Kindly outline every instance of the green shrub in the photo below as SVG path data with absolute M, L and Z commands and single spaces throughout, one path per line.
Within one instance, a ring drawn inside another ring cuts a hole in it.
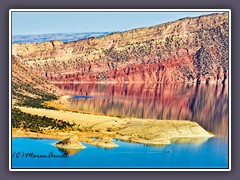
M 16 108 L 13 108 L 12 111 L 12 128 L 22 128 L 28 130 L 32 132 L 41 132 L 43 128 L 49 128 L 59 130 L 63 130 L 68 128 L 72 129 L 74 128 L 76 124 L 75 123 L 73 124 L 64 121 L 51 118 L 49 118 L 45 116 L 32 115 L 27 113 L 25 113 Z

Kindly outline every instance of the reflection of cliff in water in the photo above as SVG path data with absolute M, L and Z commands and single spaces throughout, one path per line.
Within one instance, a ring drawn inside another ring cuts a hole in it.
M 73 110 L 79 110 L 110 115 L 115 115 L 156 119 L 183 119 L 196 121 L 206 129 L 218 135 L 227 136 L 228 132 L 228 90 L 227 86 L 221 85 L 201 85 L 167 84 L 98 84 L 78 84 L 72 85 L 61 84 L 57 86 L 67 94 L 72 95 L 83 95 L 96 96 L 96 98 L 88 99 L 81 99 L 71 100 Z

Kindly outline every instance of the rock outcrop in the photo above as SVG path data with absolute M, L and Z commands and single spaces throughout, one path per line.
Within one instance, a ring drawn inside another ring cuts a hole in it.
M 72 137 L 70 137 L 63 140 L 59 142 L 54 144 L 57 147 L 63 149 L 82 149 L 86 148 L 85 146 L 81 144 L 78 138 L 79 137 L 74 136 Z
M 220 14 L 214 14 L 192 18 L 186 18 L 152 27 L 135 29 L 124 32 L 115 33 L 98 38 L 90 38 L 74 42 L 64 43 L 60 41 L 54 41 L 38 44 L 34 43 L 20 44 L 13 44 L 12 49 L 12 54 L 20 59 L 27 66 L 32 70 L 54 83 L 66 82 L 70 83 L 83 82 L 141 83 L 174 83 L 178 82 L 185 83 L 220 83 L 228 81 L 228 48 L 229 44 L 228 39 L 228 13 L 222 13 Z

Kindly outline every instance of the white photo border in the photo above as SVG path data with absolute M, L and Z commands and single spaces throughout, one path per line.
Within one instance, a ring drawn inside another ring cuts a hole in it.
M 10 9 L 9 12 L 9 171 L 231 171 L 231 9 Z M 12 116 L 11 111 L 12 113 L 12 58 L 11 60 L 12 52 L 12 12 L 228 12 L 229 34 L 229 61 L 228 66 L 229 68 L 228 73 L 229 77 L 228 84 L 229 99 L 228 120 L 228 168 L 156 168 L 152 169 L 148 168 L 147 169 L 143 168 L 84 168 L 73 168 L 75 169 L 67 168 L 30 168 L 32 169 L 24 168 L 12 168 L 12 126 L 11 122 Z

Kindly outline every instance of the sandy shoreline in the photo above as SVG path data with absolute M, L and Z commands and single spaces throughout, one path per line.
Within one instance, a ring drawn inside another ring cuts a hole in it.
M 85 114 L 77 112 L 73 112 L 64 110 L 53 110 L 40 108 L 20 107 L 15 107 L 22 111 L 33 115 L 44 116 L 60 120 L 67 121 L 70 123 L 74 123 L 78 126 L 78 130 L 68 130 L 64 131 L 54 130 L 48 130 L 41 132 L 32 132 L 21 129 L 12 129 L 12 137 L 21 137 L 44 138 L 56 139 L 61 140 L 73 136 L 77 136 L 81 142 L 85 142 L 89 144 L 104 148 L 113 148 L 119 146 L 115 143 L 111 139 L 116 139 L 128 142 L 140 143 L 145 145 L 160 146 L 170 144 L 172 139 L 188 138 L 188 140 L 194 143 L 198 143 L 205 139 L 206 140 L 214 135 L 205 130 L 195 122 L 184 120 L 161 120 L 145 119 L 121 117 L 122 118 L 90 114 Z M 61 109 L 56 102 L 51 104 L 55 104 L 55 108 Z M 186 142 L 186 140 L 180 140 L 179 142 Z

